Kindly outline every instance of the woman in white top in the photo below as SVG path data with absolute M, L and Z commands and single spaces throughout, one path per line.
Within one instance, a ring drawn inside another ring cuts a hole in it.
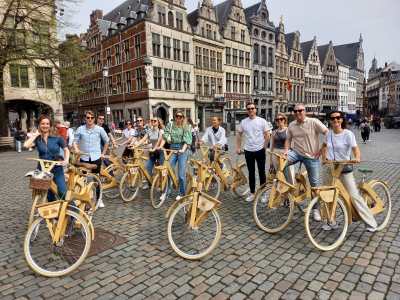
M 155 164 L 158 163 L 160 166 L 163 162 L 163 154 L 161 150 L 161 143 L 163 139 L 163 125 L 161 120 L 157 118 L 153 117 L 150 121 L 151 126 L 147 131 L 144 138 L 146 141 L 151 147 L 149 151 L 149 159 L 147 162 L 146 167 L 149 175 L 152 175 L 153 169 Z
M 221 120 L 219 117 L 212 117 L 211 120 L 211 125 L 213 126 L 208 127 L 199 142 L 201 144 L 206 144 L 210 145 L 213 149 L 224 149 L 225 151 L 225 145 L 227 144 L 226 133 L 224 128 L 220 126 Z M 210 161 L 214 161 L 214 151 L 210 151 L 209 154 Z
M 119 143 L 120 146 L 125 145 L 130 145 L 130 144 L 134 138 L 135 131 L 134 129 L 131 121 L 127 121 L 126 123 L 126 127 L 123 131 L 122 137 L 119 139 L 124 139 L 124 140 L 120 145 Z M 128 148 L 128 146 L 126 146 L 123 152 L 122 156 L 123 158 L 132 157 L 133 153 L 131 149 Z
M 323 159 L 336 161 L 351 160 L 351 154 L 353 154 L 355 160 L 359 162 L 360 160 L 360 151 L 357 145 L 355 137 L 352 131 L 346 129 L 346 123 L 343 112 L 338 111 L 332 111 L 329 116 L 331 129 L 326 136 L 325 144 L 323 144 L 322 155 Z M 341 175 L 340 179 L 346 189 L 350 194 L 352 203 L 363 221 L 368 225 L 367 230 L 372 232 L 376 230 L 377 224 L 365 201 L 360 194 L 355 180 L 352 168 L 345 168 Z M 323 227 L 324 230 L 329 230 L 334 229 L 334 226 L 326 224 Z

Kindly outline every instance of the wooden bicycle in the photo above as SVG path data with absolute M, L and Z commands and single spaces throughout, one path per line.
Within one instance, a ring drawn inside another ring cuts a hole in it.
M 167 212 L 168 223 L 167 228 L 168 239 L 171 246 L 178 255 L 186 259 L 193 260 L 201 259 L 213 251 L 213 249 L 217 246 L 221 236 L 222 227 L 219 215 L 217 210 L 221 203 L 218 199 L 212 197 L 206 194 L 203 190 L 203 185 L 200 179 L 207 171 L 208 167 L 200 161 L 192 161 L 197 165 L 198 169 L 197 176 L 191 177 L 191 189 L 189 194 L 174 202 Z
M 50 188 L 57 196 L 57 188 L 51 178 L 44 179 L 39 179 L 37 174 L 32 174 L 31 181 L 31 187 L 33 190 L 34 199 L 31 214 L 33 220 L 29 225 L 24 241 L 24 252 L 25 258 L 30 268 L 35 272 L 41 275 L 49 277 L 56 277 L 65 275 L 75 270 L 84 261 L 90 250 L 91 242 L 94 237 L 94 229 L 90 217 L 83 209 L 82 203 L 84 204 L 91 203 L 93 195 L 91 192 L 94 182 L 85 187 L 78 193 L 73 191 L 77 180 L 72 175 L 68 179 L 68 190 L 65 196 L 65 200 L 59 200 L 51 202 L 47 202 L 47 192 Z M 60 162 L 37 159 L 31 159 L 38 161 L 41 167 L 41 174 L 50 172 Z M 70 249 L 75 249 L 73 254 Z
M 256 191 L 253 207 L 253 218 L 260 229 L 269 233 L 275 233 L 279 232 L 288 226 L 293 217 L 295 204 L 299 205 L 307 199 L 311 199 L 311 189 L 307 180 L 307 172 L 300 172 L 295 175 L 296 183 L 292 184 L 287 181 L 285 177 L 284 170 L 286 165 L 287 159 L 284 155 L 267 150 L 270 155 L 276 156 L 278 164 L 275 177 L 272 181 L 268 181 Z
M 148 173 L 145 167 L 144 163 L 148 158 L 144 156 L 144 149 L 139 147 L 133 147 L 134 151 L 133 161 L 125 164 L 125 170 L 124 174 L 121 179 L 119 187 L 121 197 L 125 202 L 129 202 L 135 199 L 139 191 L 143 186 L 143 182 L 144 178 L 150 186 L 152 182 L 151 176 Z
M 105 159 L 108 159 L 111 163 L 110 165 L 106 166 L 102 164 L 99 176 L 102 183 L 102 188 L 103 194 L 106 198 L 113 199 L 117 198 L 120 194 L 119 185 L 120 187 L 120 182 L 124 173 L 125 166 L 121 158 L 118 157 L 113 148 L 111 148 L 109 155 L 105 156 Z
M 231 160 L 229 157 L 229 153 L 221 149 L 215 148 L 210 148 L 206 146 L 201 146 L 200 151 L 203 158 L 208 160 L 210 153 L 213 153 L 214 158 L 209 164 L 210 168 L 212 171 L 212 177 L 208 178 L 209 181 L 212 180 L 219 183 L 223 191 L 232 190 L 238 197 L 242 197 L 247 195 L 249 191 L 248 184 L 248 179 L 245 173 L 245 162 L 239 162 L 239 157 L 237 157 L 235 165 L 233 165 Z M 213 179 L 215 177 L 218 179 Z
M 349 160 L 351 161 L 329 161 L 323 162 L 330 167 L 332 178 L 330 185 L 313 188 L 312 189 L 315 196 L 308 206 L 305 216 L 305 226 L 307 235 L 314 246 L 323 251 L 327 251 L 335 249 L 342 244 L 347 233 L 348 227 L 351 223 L 361 219 L 351 200 L 351 197 L 341 181 L 340 176 L 345 165 L 354 164 L 358 162 Z M 366 175 L 374 171 L 367 169 L 357 169 L 362 175 L 362 179 L 358 186 L 361 195 L 364 199 L 375 218 L 378 224 L 377 231 L 381 230 L 386 227 L 389 221 L 392 207 L 390 193 L 386 182 L 379 180 L 374 180 L 366 181 Z M 321 216 L 323 222 L 315 222 L 311 216 L 312 209 L 317 208 L 318 204 Z

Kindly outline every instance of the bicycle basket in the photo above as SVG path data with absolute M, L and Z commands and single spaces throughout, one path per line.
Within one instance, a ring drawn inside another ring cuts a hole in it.
M 30 187 L 31 189 L 40 190 L 48 190 L 50 187 L 52 179 L 51 178 L 41 179 L 40 179 L 32 177 L 30 179 Z
M 54 202 L 46 203 L 38 205 L 36 207 L 40 216 L 45 219 L 49 219 L 58 217 L 63 201 L 56 201 Z

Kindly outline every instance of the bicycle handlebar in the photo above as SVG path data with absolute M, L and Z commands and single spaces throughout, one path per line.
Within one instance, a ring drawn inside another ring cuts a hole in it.
M 39 162 L 47 163 L 61 166 L 62 164 L 63 166 L 63 162 L 61 161 L 48 160 L 36 158 L 26 158 L 26 160 L 38 161 Z
M 361 162 L 354 160 L 332 161 L 334 160 L 332 160 L 325 160 L 321 163 L 326 164 L 340 165 L 345 164 L 357 164 Z

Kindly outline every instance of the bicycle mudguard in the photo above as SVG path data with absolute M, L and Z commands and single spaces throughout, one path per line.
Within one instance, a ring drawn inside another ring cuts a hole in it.
M 95 233 L 94 231 L 94 227 L 92 222 L 88 215 L 82 210 L 76 206 L 68 205 L 67 209 L 71 210 L 72 211 L 78 211 L 80 214 L 87 222 L 91 232 L 91 239 L 94 240 Z
M 193 197 L 193 193 L 191 194 L 186 195 L 179 200 L 177 200 L 171 205 L 167 211 L 166 216 L 167 220 L 169 218 L 173 210 L 180 204 L 188 200 Z

